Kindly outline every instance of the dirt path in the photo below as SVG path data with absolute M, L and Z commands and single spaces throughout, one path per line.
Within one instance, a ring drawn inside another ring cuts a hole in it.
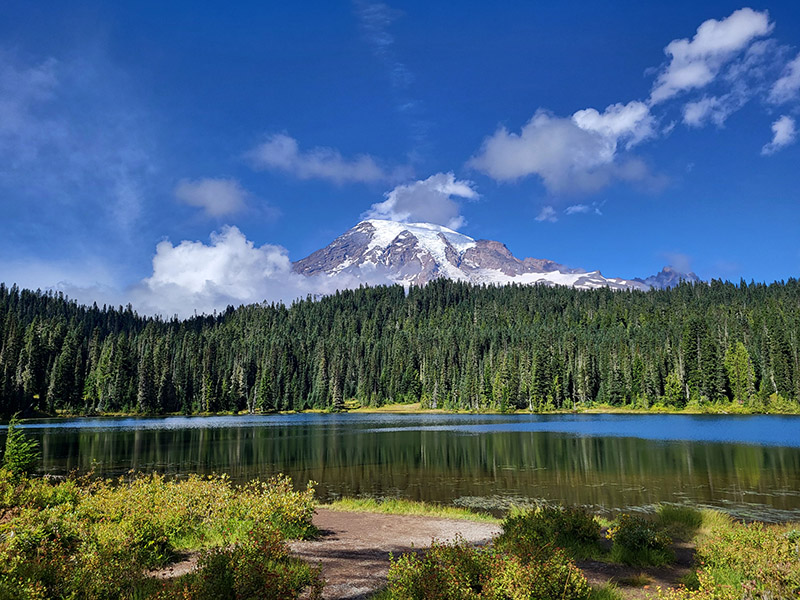
M 386 586 L 390 552 L 396 556 L 404 552 L 428 548 L 433 540 L 444 541 L 453 540 L 458 534 L 471 544 L 486 544 L 501 531 L 499 525 L 433 517 L 335 511 L 318 507 L 313 522 L 321 530 L 317 540 L 288 542 L 293 553 L 313 565 L 321 565 L 326 583 L 322 597 L 327 600 L 362 600 Z M 614 582 L 626 600 L 640 600 L 651 596 L 657 587 L 675 587 L 691 569 L 694 552 L 692 545 L 681 543 L 675 546 L 676 562 L 671 566 L 638 568 L 598 561 L 578 561 L 578 565 L 592 585 L 601 585 Z M 166 568 L 150 574 L 159 578 L 174 578 L 190 572 L 196 565 L 199 552 L 189 553 Z
M 345 512 L 318 509 L 313 522 L 321 531 L 321 537 L 315 541 L 290 542 L 290 547 L 295 554 L 312 564 L 321 564 L 326 582 L 323 595 L 326 600 L 363 599 L 386 585 L 390 552 L 396 555 L 407 551 L 429 547 L 432 539 L 441 541 L 452 540 L 459 534 L 469 543 L 484 544 L 501 531 L 498 525 L 468 521 L 419 516 Z

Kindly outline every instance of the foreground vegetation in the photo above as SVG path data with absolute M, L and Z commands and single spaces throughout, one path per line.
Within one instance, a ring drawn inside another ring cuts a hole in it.
M 319 570 L 290 555 L 284 539 L 313 537 L 313 487 L 297 492 L 285 476 L 237 487 L 224 476 L 169 481 L 157 475 L 136 476 L 109 482 L 85 477 L 55 481 L 31 478 L 4 467 L 0 471 L 0 599 L 86 598 L 225 599 L 320 597 L 323 583 Z M 578 566 L 584 559 L 645 567 L 670 565 L 673 559 L 673 540 L 693 540 L 697 553 L 696 567 L 681 589 L 654 591 L 663 600 L 738 600 L 742 598 L 796 598 L 800 589 L 800 529 L 795 525 L 742 524 L 719 512 L 664 505 L 654 517 L 622 515 L 602 527 L 598 519 L 581 508 L 542 507 L 529 511 L 513 511 L 502 521 L 502 533 L 487 547 L 475 548 L 461 540 L 434 544 L 429 550 L 393 557 L 386 590 L 378 597 L 401 600 L 468 599 L 619 600 L 621 594 L 613 584 L 592 589 Z M 483 518 L 464 510 L 452 510 L 406 501 L 374 501 L 344 500 L 333 505 L 335 509 L 446 516 L 450 518 Z M 169 579 L 153 578 L 153 572 L 189 553 L 200 553 L 195 571 Z M 644 574 L 634 578 L 649 581 Z
M 510 515 L 502 522 L 503 532 L 488 547 L 474 548 L 459 540 L 448 544 L 435 543 L 432 548 L 419 554 L 405 554 L 392 560 L 387 589 L 375 596 L 382 600 L 431 600 L 437 598 L 464 600 L 492 599 L 583 600 L 619 600 L 623 597 L 615 581 L 592 589 L 575 562 L 590 559 L 639 567 L 668 567 L 674 559 L 673 539 L 693 542 L 696 546 L 695 567 L 682 585 L 674 589 L 654 590 L 650 595 L 661 600 L 739 600 L 743 598 L 797 598 L 800 593 L 800 531 L 795 524 L 774 525 L 740 523 L 717 511 L 699 511 L 686 507 L 664 505 L 653 518 L 622 514 L 607 527 L 606 537 L 613 542 L 609 550 L 603 546 L 599 520 L 583 510 L 575 508 L 545 507 Z M 650 579 L 643 573 L 617 583 L 637 586 L 647 585 Z
M 314 490 L 294 491 L 290 479 L 283 477 L 236 487 L 225 476 L 207 477 L 191 476 L 181 481 L 168 481 L 158 475 L 138 476 L 113 482 L 78 477 L 59 482 L 30 478 L 3 467 L 0 472 L 0 599 L 120 598 L 199 599 L 294 598 L 305 588 L 315 598 L 323 587 L 318 570 L 289 555 L 284 538 L 306 538 L 313 535 Z M 201 551 L 196 571 L 175 580 L 158 580 L 149 573 L 166 565 L 188 551 Z
M 129 308 L 82 307 L 59 296 L 0 286 L 0 413 L 190 413 L 230 411 L 339 410 L 348 405 L 377 406 L 394 402 L 419 402 L 422 408 L 457 410 L 574 410 L 600 405 L 615 408 L 733 412 L 799 412 L 800 403 L 800 282 L 793 280 L 769 285 L 739 283 L 683 284 L 667 291 L 621 292 L 536 286 L 478 287 L 442 279 L 406 292 L 401 286 L 358 289 L 291 305 L 250 306 L 184 321 L 141 318 Z

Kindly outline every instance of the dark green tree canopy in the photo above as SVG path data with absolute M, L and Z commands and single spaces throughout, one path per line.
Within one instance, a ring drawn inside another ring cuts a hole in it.
M 800 285 L 793 279 L 770 285 L 720 282 L 681 285 L 666 291 L 583 291 L 562 287 L 529 286 L 483 287 L 443 280 L 405 290 L 399 286 L 356 289 L 287 305 L 252 305 L 183 321 L 140 317 L 129 307 L 83 307 L 59 294 L 35 292 L 0 285 L 0 413 L 62 411 L 92 414 L 121 410 L 141 413 L 299 410 L 313 407 L 338 409 L 355 400 L 364 405 L 412 401 L 436 408 L 549 410 L 601 403 L 646 407 L 656 404 L 701 406 L 710 402 L 730 402 L 760 410 L 776 406 L 795 410 L 800 399 Z

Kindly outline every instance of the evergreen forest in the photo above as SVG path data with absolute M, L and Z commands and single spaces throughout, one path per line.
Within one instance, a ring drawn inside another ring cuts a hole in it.
M 439 279 L 423 287 L 364 287 L 291 304 L 251 305 L 185 320 L 142 317 L 129 307 L 82 306 L 58 293 L 22 290 L 0 284 L 0 414 L 51 414 L 265 412 L 317 409 L 337 410 L 351 405 L 374 406 L 399 402 L 421 402 L 422 407 L 461 410 L 556 410 L 608 405 L 616 407 L 800 412 L 800 284 L 796 279 L 766 285 L 715 281 L 646 292 L 602 289 L 582 291 L 564 287 L 526 286 L 486 287 Z

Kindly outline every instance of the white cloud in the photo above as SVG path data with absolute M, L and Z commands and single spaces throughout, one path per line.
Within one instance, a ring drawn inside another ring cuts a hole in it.
M 456 230 L 466 223 L 460 213 L 460 205 L 456 198 L 469 199 L 476 199 L 478 195 L 473 188 L 472 181 L 457 180 L 452 172 L 435 174 L 424 180 L 419 180 L 411 184 L 399 185 L 385 194 L 386 200 L 375 204 L 363 216 L 367 218 L 387 219 L 404 222 L 428 222 L 443 225 Z
M 159 314 L 169 317 L 175 314 L 181 317 L 224 310 L 228 305 L 236 306 L 264 302 L 290 302 L 295 299 L 318 294 L 330 294 L 338 289 L 353 288 L 365 283 L 374 284 L 389 283 L 377 274 L 374 280 L 359 279 L 346 274 L 307 277 L 293 272 L 286 248 L 268 243 L 258 247 L 236 227 L 226 226 L 220 232 L 211 234 L 211 243 L 183 241 L 175 246 L 166 240 L 158 244 L 153 261 L 153 274 L 127 293 L 136 309 L 146 314 Z
M 714 80 L 722 66 L 739 52 L 748 47 L 754 39 L 768 35 L 775 25 L 770 22 L 767 11 L 758 12 L 748 8 L 741 8 L 722 20 L 710 19 L 701 24 L 692 40 L 686 39 L 675 39 L 665 48 L 665 52 L 670 58 L 668 64 L 662 69 L 652 89 L 650 100 L 651 104 L 662 102 L 684 91 L 704 87 Z
M 558 218 L 555 209 L 551 206 L 547 205 L 543 206 L 535 220 L 541 222 L 557 222 Z
M 626 104 L 619 103 L 608 106 L 603 113 L 599 113 L 595 108 L 589 108 L 575 112 L 572 117 L 573 121 L 582 129 L 595 132 L 603 136 L 606 140 L 613 141 L 615 148 L 618 141 L 624 141 L 627 150 L 640 142 L 654 135 L 654 127 L 655 121 L 648 108 L 643 102 L 633 101 Z
M 800 94 L 800 52 L 795 58 L 786 65 L 782 75 L 773 85 L 769 94 L 769 100 L 775 104 L 779 104 L 787 102 L 797 98 Z
M 500 181 L 514 180 L 533 174 L 540 176 L 548 190 L 556 193 L 573 191 L 584 192 L 596 191 L 616 179 L 633 180 L 647 177 L 647 171 L 640 162 L 618 160 L 618 149 L 621 144 L 628 149 L 654 134 L 655 120 L 644 103 L 634 101 L 627 104 L 613 104 L 601 113 L 594 109 L 579 110 L 570 118 L 556 117 L 540 108 L 518 134 L 509 132 L 504 126 L 485 139 L 479 153 L 469 161 L 468 165 Z
M 577 204 L 569 206 L 564 210 L 564 214 L 568 215 L 583 214 L 587 214 L 592 213 L 599 216 L 602 216 L 601 208 L 606 201 L 601 202 L 594 202 L 590 205 L 586 204 Z
M 699 100 L 690 102 L 685 105 L 683 109 L 683 123 L 691 127 L 704 127 L 709 121 L 718 127 L 722 127 L 729 116 L 741 107 L 744 99 L 736 97 L 732 94 L 728 94 L 721 96 L 705 96 Z
M 248 153 L 249 158 L 255 167 L 273 169 L 283 171 L 301 179 L 324 179 L 339 184 L 351 182 L 373 182 L 397 180 L 406 174 L 406 170 L 400 168 L 390 172 L 378 165 L 374 158 L 368 155 L 360 155 L 350 159 L 344 158 L 336 148 L 316 147 L 307 151 L 300 151 L 297 140 L 285 134 L 273 134 L 264 142 Z
M 770 155 L 787 146 L 794 142 L 797 136 L 796 124 L 794 119 L 788 116 L 784 115 L 772 123 L 771 128 L 773 132 L 773 137 L 772 141 L 765 145 L 761 150 L 762 155 Z
M 590 212 L 591 208 L 589 205 L 583 204 L 572 205 L 567 207 L 564 212 L 568 215 L 578 214 L 582 214 Z
M 181 180 L 177 185 L 174 191 L 176 198 L 183 203 L 203 209 L 210 217 L 219 217 L 241 211 L 245 206 L 245 202 L 249 194 L 236 179 L 222 179 L 205 178 L 194 181 L 185 179 Z

